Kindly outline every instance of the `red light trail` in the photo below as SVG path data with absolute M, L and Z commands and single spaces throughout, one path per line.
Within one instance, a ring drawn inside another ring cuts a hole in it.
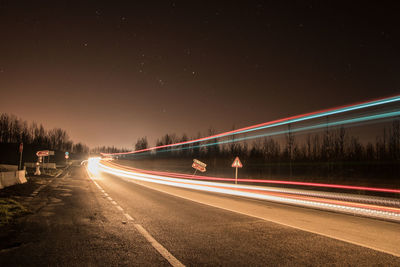
M 114 156 L 121 155 L 134 154 L 165 148 L 184 145 L 189 144 L 196 143 L 222 137 L 258 130 L 268 127 L 281 126 L 279 125 L 295 122 L 308 120 L 317 118 L 346 112 L 389 103 L 396 102 L 400 101 L 400 95 L 390 97 L 382 98 L 346 105 L 341 106 L 317 111 L 293 116 L 288 117 L 271 121 L 250 126 L 209 136 L 191 140 L 158 146 L 148 148 L 134 151 L 127 152 L 113 153 L 100 153 L 104 156 Z
M 265 184 L 275 184 L 294 185 L 310 187 L 316 187 L 331 188 L 351 190 L 370 191 L 379 192 L 400 194 L 400 189 L 381 188 L 371 187 L 357 186 L 345 185 L 333 184 L 317 183 L 303 182 L 293 181 L 277 180 L 255 179 L 237 179 L 238 182 L 256 183 Z M 169 177 L 176 177 L 188 179 L 204 180 L 217 181 L 229 181 L 233 182 L 236 180 L 233 178 L 211 177 L 209 176 L 199 176 L 187 174 L 167 172 L 157 171 L 152 171 L 130 167 L 122 165 L 112 162 L 108 162 L 107 164 L 120 168 L 124 169 L 148 174 L 161 175 Z

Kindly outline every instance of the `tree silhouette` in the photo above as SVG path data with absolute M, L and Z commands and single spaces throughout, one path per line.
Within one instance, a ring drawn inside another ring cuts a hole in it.
M 141 137 L 143 138 L 138 138 L 138 139 L 135 145 L 135 149 L 136 151 L 141 150 L 148 148 L 148 144 L 147 137 Z

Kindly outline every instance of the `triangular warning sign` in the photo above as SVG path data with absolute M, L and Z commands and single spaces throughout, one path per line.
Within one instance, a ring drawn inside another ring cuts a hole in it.
M 232 162 L 232 167 L 235 167 L 242 168 L 243 166 L 239 158 L 240 157 L 236 157 L 233 163 Z

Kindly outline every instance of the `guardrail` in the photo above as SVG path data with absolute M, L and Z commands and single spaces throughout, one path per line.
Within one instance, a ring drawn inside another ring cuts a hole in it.
M 0 164 L 0 170 L 2 169 L 8 171 L 17 171 L 18 169 L 18 165 L 1 164 Z

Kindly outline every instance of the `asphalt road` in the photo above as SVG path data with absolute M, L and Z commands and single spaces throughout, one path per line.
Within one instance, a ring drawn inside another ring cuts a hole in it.
M 82 167 L 73 167 L 70 172 L 62 178 L 54 179 L 44 186 L 34 197 L 26 200 L 33 213 L 20 220 L 9 238 L 10 246 L 0 251 L 0 266 L 30 265 L 61 266 L 113 266 L 117 265 L 142 266 L 184 265 L 193 266 L 203 265 L 220 266 L 284 266 L 315 265 L 400 266 L 400 258 L 386 253 L 262 219 L 215 207 L 166 193 L 111 175 L 101 175 L 100 179 L 91 180 Z M 276 213 L 275 204 L 258 201 L 257 203 Z M 216 193 L 196 193 L 206 198 L 219 197 Z M 249 200 L 236 198 L 235 201 L 243 203 Z M 287 206 L 288 210 L 296 208 Z M 299 208 L 299 212 L 306 209 Z M 189 197 L 190 191 L 186 190 Z

